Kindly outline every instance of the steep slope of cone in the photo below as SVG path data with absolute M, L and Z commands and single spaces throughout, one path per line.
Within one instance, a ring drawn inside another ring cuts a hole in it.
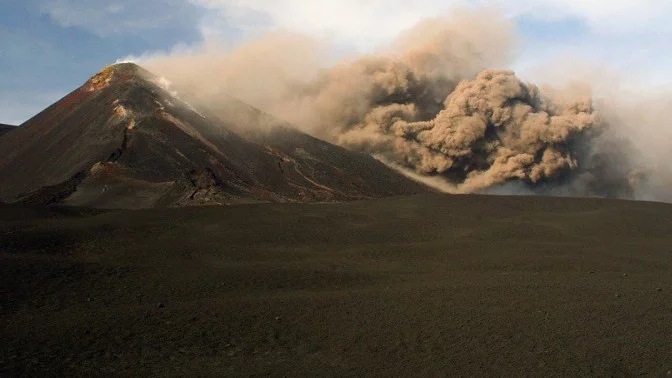
M 284 127 L 272 128 L 262 139 L 242 137 L 230 130 L 245 130 L 237 114 L 229 120 L 221 120 L 193 107 L 165 89 L 158 78 L 135 64 L 118 64 L 105 69 L 76 90 L 0 139 L 0 200 L 43 204 L 57 202 L 83 206 L 125 208 L 202 204 L 228 204 L 243 201 L 303 202 L 345 200 L 427 192 L 427 188 L 403 177 L 368 156 L 351 152 Z
M 277 156 L 279 166 L 286 177 L 293 177 L 298 181 L 310 182 L 316 180 L 329 187 L 322 188 L 328 192 L 342 192 L 338 195 L 353 197 L 341 189 L 354 186 L 364 191 L 374 191 L 383 193 L 387 190 L 397 191 L 400 187 L 404 193 L 415 189 L 408 187 L 409 179 L 390 169 L 380 169 L 384 166 L 369 155 L 336 146 L 297 130 L 291 125 L 230 96 L 221 96 L 217 103 L 201 103 L 209 113 L 226 114 L 227 116 L 221 120 L 226 127 L 250 142 L 264 146 L 266 150 Z M 305 177 L 308 171 L 311 177 Z M 413 181 L 413 188 L 417 185 Z M 353 176 L 359 179 L 353 180 Z

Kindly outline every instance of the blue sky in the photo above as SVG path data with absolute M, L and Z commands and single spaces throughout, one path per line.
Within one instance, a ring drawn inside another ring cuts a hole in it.
M 557 57 L 566 57 L 566 71 L 572 71 L 571 61 L 583 59 L 624 71 L 634 82 L 665 86 L 672 82 L 672 52 L 669 46 L 672 34 L 672 2 L 660 0 L 536 0 L 532 6 L 528 1 L 506 0 L 415 0 L 411 8 L 406 0 L 326 0 L 320 1 L 286 0 L 0 0 L 0 122 L 19 124 L 80 85 L 101 68 L 123 57 L 198 45 L 213 38 L 234 45 L 257 33 L 279 27 L 317 35 L 322 34 L 335 38 L 341 45 L 363 51 L 383 45 L 399 32 L 420 20 L 447 12 L 454 6 L 496 6 L 516 23 L 522 38 L 520 54 L 511 67 L 535 80 L 534 70 Z

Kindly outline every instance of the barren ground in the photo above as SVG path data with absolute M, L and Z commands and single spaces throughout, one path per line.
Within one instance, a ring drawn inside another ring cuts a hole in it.
M 336 204 L 302 205 L 263 204 L 222 207 L 99 212 L 68 208 L 30 208 L 2 205 L 0 214 L 0 376 L 400 376 L 668 376 L 672 366 L 672 205 L 581 199 L 425 195 Z

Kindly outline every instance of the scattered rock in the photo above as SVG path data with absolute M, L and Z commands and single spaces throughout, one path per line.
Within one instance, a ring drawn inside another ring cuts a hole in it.
M 628 277 L 628 275 L 629 274 L 625 273 L 624 272 L 623 277 Z
M 656 291 L 661 292 L 662 290 L 662 288 L 656 288 Z
M 621 296 L 621 294 L 620 293 L 616 293 L 615 296 L 616 298 L 620 298 Z
M 163 302 L 159 302 L 158 304 L 158 308 L 165 308 L 165 304 Z

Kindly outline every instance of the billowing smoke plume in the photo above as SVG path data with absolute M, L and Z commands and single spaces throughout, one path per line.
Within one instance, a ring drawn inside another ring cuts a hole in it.
M 445 101 L 443 108 L 435 118 L 425 121 L 418 114 L 422 109 L 413 103 L 394 103 L 374 107 L 362 120 L 340 134 L 337 139 L 342 145 L 383 155 L 387 159 L 425 174 L 439 174 L 457 184 L 455 190 L 461 192 L 473 192 L 514 179 L 519 179 L 534 184 L 553 180 L 578 167 L 577 158 L 569 146 L 598 132 L 601 124 L 588 99 L 564 105 L 556 105 L 540 96 L 536 87 L 522 83 L 511 71 L 497 70 L 484 70 L 474 80 L 461 82 Z
M 453 193 L 487 192 L 514 183 L 521 191 L 568 195 L 591 195 L 630 198 L 648 173 L 636 169 L 636 162 L 629 158 L 631 143 L 620 138 L 597 110 L 588 90 L 577 96 L 568 96 L 568 91 L 548 90 L 544 92 L 534 85 L 522 82 L 512 71 L 488 68 L 506 66 L 515 48 L 515 29 L 509 21 L 490 11 L 456 11 L 450 17 L 425 21 L 405 32 L 385 52 L 345 59 L 327 69 L 329 49 L 309 37 L 285 32 L 274 33 L 232 51 L 222 51 L 211 45 L 196 51 L 155 58 L 145 63 L 147 68 L 170 79 L 174 84 L 211 110 L 227 109 L 222 118 L 236 117 L 225 104 L 232 95 L 283 119 L 316 136 L 351 149 L 369 153 L 406 174 Z

